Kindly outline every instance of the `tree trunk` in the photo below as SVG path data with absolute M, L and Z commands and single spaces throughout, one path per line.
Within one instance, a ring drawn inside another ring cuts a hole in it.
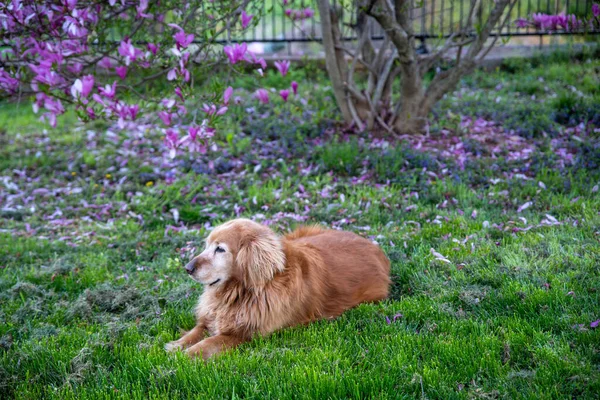
M 332 25 L 331 8 L 329 0 L 319 0 L 318 3 L 321 20 L 323 41 L 323 45 L 325 50 L 326 66 L 332 85 L 335 98 L 339 108 L 345 121 L 352 121 L 353 119 L 348 103 L 344 81 L 345 77 L 340 69 L 337 58 L 339 55 L 335 42 L 333 26 Z M 342 62 L 344 61 L 342 53 Z
M 419 133 L 426 125 L 428 116 L 435 104 L 447 93 L 454 89 L 462 77 L 474 69 L 496 42 L 498 36 L 494 36 L 490 44 L 485 44 L 493 30 L 501 31 L 508 21 L 511 10 L 518 0 L 496 0 L 487 20 L 481 22 L 477 29 L 473 28 L 473 18 L 481 6 L 481 0 L 471 0 L 466 24 L 461 31 L 451 35 L 437 51 L 428 55 L 416 55 L 415 39 L 410 18 L 412 2 L 408 0 L 357 0 L 358 16 L 356 29 L 359 37 L 358 45 L 353 54 L 342 42 L 336 10 L 332 10 L 328 0 L 319 0 L 327 69 L 330 77 L 335 97 L 346 123 L 353 123 L 358 129 L 379 127 L 391 133 Z M 427 88 L 423 83 L 423 77 L 427 71 L 434 67 L 451 48 L 458 48 L 456 65 L 446 71 L 437 73 Z M 378 23 L 385 32 L 385 39 L 377 52 L 364 32 L 372 23 Z M 368 72 L 367 88 L 361 89 L 355 84 L 354 70 L 359 59 Z M 399 100 L 393 105 L 392 89 L 397 76 L 400 80 Z M 344 53 L 350 53 L 354 58 L 349 68 Z M 468 49 L 461 58 L 463 47 L 467 45 Z

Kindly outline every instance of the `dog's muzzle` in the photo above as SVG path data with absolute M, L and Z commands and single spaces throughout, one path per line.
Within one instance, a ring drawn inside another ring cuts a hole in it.
M 196 266 L 196 262 L 197 261 L 193 260 L 189 262 L 185 267 L 186 272 L 191 275 L 192 274 L 194 273 Z

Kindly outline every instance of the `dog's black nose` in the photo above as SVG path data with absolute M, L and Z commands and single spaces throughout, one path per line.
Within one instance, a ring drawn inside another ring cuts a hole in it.
M 189 275 L 193 274 L 195 270 L 196 262 L 197 261 L 193 260 L 192 261 L 188 263 L 185 267 L 185 269 Z

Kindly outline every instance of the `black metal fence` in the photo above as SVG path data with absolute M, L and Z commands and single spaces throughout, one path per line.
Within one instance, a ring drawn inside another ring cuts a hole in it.
M 279 0 L 268 0 L 263 2 L 260 7 L 250 11 L 257 15 L 255 25 L 247 30 L 243 36 L 229 38 L 234 42 L 242 42 L 273 43 L 320 42 L 322 38 L 319 23 L 319 14 L 316 0 L 294 0 L 286 2 Z M 592 29 L 588 25 L 577 28 L 572 28 L 567 31 L 549 32 L 540 31 L 532 27 L 521 28 L 514 22 L 521 18 L 528 18 L 534 13 L 542 13 L 554 15 L 562 13 L 580 18 L 592 18 L 592 5 L 599 0 L 518 0 L 509 17 L 509 22 L 501 32 L 494 32 L 493 35 L 507 36 L 576 35 L 600 33 L 600 23 L 596 23 Z M 463 29 L 466 23 L 472 0 L 414 0 L 410 12 L 416 37 L 423 40 L 428 39 L 445 38 Z M 356 40 L 355 26 L 357 17 L 355 3 L 351 0 L 330 0 L 332 6 L 339 11 L 343 40 Z M 474 26 L 482 23 L 493 6 L 494 0 L 479 0 L 481 4 L 475 16 Z M 302 20 L 293 20 L 286 14 L 286 10 L 303 10 L 308 8 L 315 12 L 314 17 Z M 376 24 L 371 24 L 371 36 L 373 40 L 383 39 L 384 34 Z

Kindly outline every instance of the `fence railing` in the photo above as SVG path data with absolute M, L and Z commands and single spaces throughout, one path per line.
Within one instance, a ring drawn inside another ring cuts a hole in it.
M 231 37 L 226 41 L 239 42 L 269 42 L 273 43 L 318 42 L 322 40 L 319 22 L 319 14 L 316 0 L 294 0 L 285 4 L 280 0 L 265 0 L 259 8 L 251 11 L 257 14 L 257 22 L 242 35 Z M 448 37 L 454 33 L 462 31 L 466 23 L 471 0 L 414 0 L 410 12 L 414 32 L 416 37 L 423 40 Z M 593 34 L 600 33 L 599 24 L 595 24 L 595 28 L 591 29 L 587 26 L 560 32 L 549 32 L 539 31 L 531 27 L 519 28 L 515 23 L 516 19 L 529 17 L 534 13 L 559 14 L 564 13 L 568 15 L 572 14 L 578 17 L 591 17 L 594 0 L 518 0 L 509 17 L 509 23 L 499 32 L 493 32 L 493 35 L 508 36 L 570 35 Z M 357 17 L 355 3 L 351 0 L 331 0 L 331 5 L 337 9 L 339 14 L 343 40 L 356 40 L 355 26 Z M 293 21 L 286 14 L 286 9 L 306 9 L 307 7 L 315 12 L 314 18 Z M 494 0 L 480 0 L 482 4 L 475 16 L 475 25 L 485 20 L 494 3 Z M 372 40 L 383 40 L 384 32 L 375 24 L 370 24 Z

